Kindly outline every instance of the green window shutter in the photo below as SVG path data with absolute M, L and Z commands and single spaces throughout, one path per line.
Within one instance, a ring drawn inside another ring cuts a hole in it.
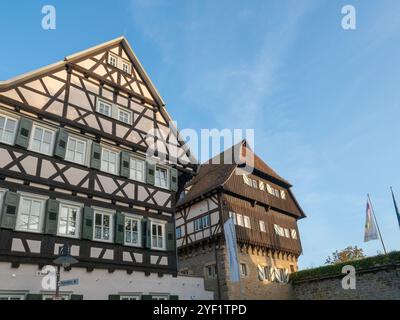
M 166 249 L 168 250 L 175 251 L 176 247 L 175 234 L 175 224 L 173 223 L 167 223 L 166 226 Z
M 57 227 L 60 203 L 56 200 L 52 199 L 48 199 L 47 201 L 46 210 L 45 233 L 45 234 L 56 235 L 57 233 Z
M 100 170 L 101 166 L 101 158 L 102 148 L 100 144 L 98 143 L 93 142 L 92 145 L 91 156 L 91 160 L 90 164 L 91 168 L 95 169 Z
M 141 298 L 141 300 L 152 300 L 152 295 L 142 295 Z
M 171 191 L 176 192 L 177 192 L 178 188 L 178 170 L 174 168 L 171 168 L 170 173 L 171 178 L 170 185 Z
M 15 145 L 19 146 L 26 149 L 29 145 L 29 138 L 32 130 L 33 122 L 32 120 L 25 118 L 21 118 L 19 122 L 19 125 L 18 130 L 16 136 Z
M 147 171 L 146 180 L 148 184 L 153 185 L 155 184 L 155 164 L 150 164 L 152 163 L 147 162 Z
M 41 294 L 27 294 L 26 299 L 27 300 L 43 300 L 43 295 Z
M 16 225 L 16 221 L 19 204 L 20 195 L 16 193 L 9 191 L 7 191 L 4 196 L 3 204 L 2 209 L 1 221 L 0 225 L 2 228 L 9 229 L 14 229 Z
M 83 300 L 83 295 L 76 295 L 72 294 L 70 297 L 70 300 Z
M 115 231 L 115 243 L 123 245 L 124 244 L 125 236 L 124 232 L 125 230 L 125 214 L 124 216 L 121 212 L 117 212 L 116 216 Z
M 151 225 L 150 221 L 146 218 L 144 218 L 141 223 L 142 223 L 142 236 L 143 234 L 142 241 L 142 246 L 145 248 L 151 248 L 151 228 L 150 230 Z
M 92 240 L 93 238 L 93 229 L 94 215 L 94 211 L 92 208 L 88 207 L 84 207 L 83 210 L 82 229 L 82 234 L 81 239 Z
M 54 156 L 64 159 L 66 154 L 66 150 L 68 141 L 68 132 L 67 132 L 62 128 L 58 131 L 55 145 Z
M 120 295 L 109 295 L 108 300 L 120 300 Z
M 170 295 L 169 298 L 169 300 L 179 300 L 179 296 L 177 295 Z
M 130 157 L 131 159 L 130 153 L 126 152 L 127 151 L 122 151 L 120 155 L 120 176 L 127 178 L 131 177 L 130 176 Z

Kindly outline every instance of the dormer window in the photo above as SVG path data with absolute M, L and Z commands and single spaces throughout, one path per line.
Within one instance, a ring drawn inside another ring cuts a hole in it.
M 130 74 L 131 72 L 131 64 L 129 62 L 123 61 L 122 64 L 122 70 L 126 73 Z
M 119 69 L 126 73 L 130 74 L 131 72 L 132 67 L 130 62 L 112 53 L 110 53 L 108 57 L 108 62 L 110 65 Z

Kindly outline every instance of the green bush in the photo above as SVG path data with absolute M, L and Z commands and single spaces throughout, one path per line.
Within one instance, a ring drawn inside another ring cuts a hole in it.
M 385 255 L 379 255 L 358 260 L 350 261 L 349 262 L 332 265 L 324 266 L 312 269 L 308 269 L 297 272 L 291 275 L 290 280 L 295 282 L 297 281 L 323 277 L 341 274 L 343 266 L 347 265 L 351 265 L 355 267 L 357 271 L 373 267 L 385 265 L 400 264 L 400 252 L 392 252 Z

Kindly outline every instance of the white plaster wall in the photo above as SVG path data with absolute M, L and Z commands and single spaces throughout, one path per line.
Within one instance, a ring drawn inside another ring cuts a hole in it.
M 117 271 L 110 273 L 106 270 L 95 269 L 93 272 L 88 272 L 82 268 L 74 268 L 68 272 L 62 272 L 61 276 L 61 280 L 65 280 L 78 278 L 80 282 L 78 286 L 70 286 L 62 288 L 61 292 L 72 294 L 80 294 L 84 296 L 84 300 L 108 300 L 109 294 L 121 294 L 138 293 L 147 294 L 166 293 L 174 295 L 178 295 L 180 300 L 213 300 L 213 293 L 204 289 L 204 279 L 199 277 L 179 276 L 175 278 L 170 275 L 164 275 L 161 279 L 156 273 L 146 277 L 143 272 L 133 272 L 130 276 L 124 271 Z M 38 267 L 34 265 L 22 265 L 16 269 L 12 269 L 9 263 L 0 262 L 0 291 L 5 292 L 9 291 L 12 292 L 18 291 L 36 294 L 49 292 L 41 287 L 42 278 L 37 276 Z

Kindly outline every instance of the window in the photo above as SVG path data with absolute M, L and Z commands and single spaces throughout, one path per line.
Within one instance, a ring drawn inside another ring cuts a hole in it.
M 195 220 L 194 223 L 194 229 L 195 231 L 199 231 L 206 228 L 210 226 L 210 222 L 209 215 L 205 215 L 207 216 L 204 216 Z
M 102 155 L 101 170 L 105 172 L 113 174 L 117 174 L 118 170 L 118 153 L 109 149 L 103 148 L 102 149 Z
M 260 229 L 261 232 L 266 232 L 266 228 L 265 223 L 264 221 L 259 221 Z
M 23 300 L 25 299 L 25 295 L 23 294 L 0 294 L 0 301 L 10 301 Z
M 127 216 L 125 218 L 125 244 L 130 245 L 134 245 L 139 246 L 141 242 L 140 240 L 140 236 L 141 232 L 140 229 L 141 219 Z
M 112 242 L 112 214 L 110 213 L 95 211 L 95 220 L 94 237 L 92 237 L 96 240 Z
M 80 217 L 81 207 L 79 206 L 60 203 L 60 208 L 58 226 L 58 235 L 72 237 L 79 237 L 79 229 Z
M 17 120 L 4 115 L 0 115 L 0 141 L 7 144 L 14 144 L 17 126 Z
M 101 99 L 98 99 L 97 102 L 97 112 L 98 112 L 106 116 L 111 117 L 112 115 L 112 104 Z
M 123 109 L 118 109 L 118 120 L 125 123 L 130 124 L 132 123 L 132 119 L 131 121 L 132 116 L 131 112 Z
M 125 73 L 129 73 L 130 75 L 131 71 L 131 64 L 128 62 L 123 61 L 122 64 L 122 69 Z
M 284 200 L 286 199 L 286 194 L 284 190 L 281 190 L 280 193 L 281 198 Z
M 169 298 L 169 296 L 167 295 L 152 295 L 152 300 L 168 300 Z
M 279 190 L 275 189 L 274 192 L 275 190 L 275 196 L 279 198 L 280 197 Z
M 135 158 L 131 158 L 130 173 L 130 178 L 137 181 L 144 182 L 145 180 L 145 161 L 141 159 Z
M 55 300 L 55 292 L 54 294 L 50 294 L 44 295 L 42 296 L 42 300 Z M 70 296 L 65 294 L 64 295 L 60 295 L 59 298 L 61 300 L 70 300 Z
M 136 294 L 138 295 L 126 295 L 120 296 L 120 300 L 128 301 L 139 300 L 140 300 L 141 296 L 140 298 L 140 295 Z
M 35 125 L 34 124 L 33 132 L 30 143 L 30 150 L 44 154 L 49 155 L 51 155 L 53 151 L 54 144 L 54 140 L 55 132 L 52 130 L 42 127 Z
M 252 186 L 252 181 L 247 175 L 243 175 L 243 179 L 245 184 L 251 186 Z
M 278 225 L 276 225 L 275 223 L 274 228 L 276 235 L 278 235 L 284 237 L 285 235 L 284 229 Z
M 251 227 L 250 218 L 247 216 L 242 217 L 244 218 L 244 224 L 245 228 L 246 228 L 250 229 Z
M 261 191 L 265 191 L 265 183 L 263 181 L 259 181 L 259 188 Z
M 118 66 L 118 58 L 117 56 L 110 53 L 109 56 L 108 63 L 113 66 L 116 67 Z
M 241 214 L 236 214 L 237 223 L 238 225 L 243 227 L 244 226 L 243 215 Z
M 165 239 L 164 235 L 165 231 L 165 225 L 161 223 L 152 222 L 151 225 L 152 246 L 153 249 L 161 249 L 161 250 L 165 249 Z
M 293 239 L 297 240 L 297 231 L 295 229 L 291 229 L 291 235 L 292 239 Z
M 290 234 L 289 229 L 285 228 L 284 230 L 284 234 L 286 238 L 290 238 Z
M 168 189 L 169 188 L 168 177 L 168 170 L 165 168 L 160 167 L 156 167 L 155 176 L 155 185 L 159 187 Z
M 258 187 L 257 181 L 255 180 L 253 180 L 252 183 L 253 188 L 257 189 Z
M 264 266 L 263 271 L 264 269 L 264 279 L 268 281 L 271 281 L 271 268 L 268 266 Z
M 209 265 L 205 266 L 205 275 L 206 279 L 215 279 L 217 275 L 216 265 L 214 264 Z
M 181 227 L 177 227 L 176 230 L 176 239 L 178 239 L 182 237 L 182 229 Z
M 81 165 L 85 164 L 86 160 L 86 150 L 87 142 L 78 138 L 70 137 L 68 139 L 66 154 L 65 160 L 73 162 Z
M 240 263 L 240 272 L 241 276 L 243 276 L 244 277 L 248 275 L 247 266 L 245 263 Z
M 17 221 L 16 229 L 22 231 L 41 232 L 43 220 L 45 204 L 45 200 L 37 198 L 25 196 L 22 196 L 20 202 Z

